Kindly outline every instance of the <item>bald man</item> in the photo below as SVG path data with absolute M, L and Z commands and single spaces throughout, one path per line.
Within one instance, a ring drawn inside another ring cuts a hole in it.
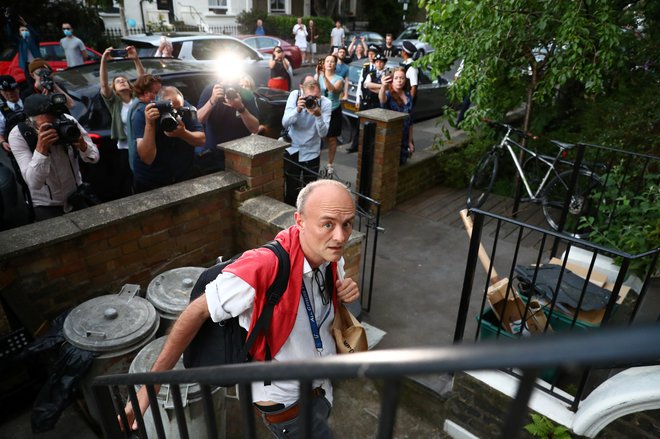
M 298 195 L 294 217 L 295 224 L 279 233 L 275 238 L 289 254 L 291 267 L 288 286 L 274 311 L 271 325 L 268 329 L 269 347 L 274 362 L 304 360 L 336 354 L 336 346 L 331 330 L 336 307 L 359 299 L 360 292 L 354 280 L 344 277 L 344 249 L 352 232 L 356 211 L 354 201 L 347 187 L 338 181 L 323 179 L 311 183 L 304 187 Z M 278 260 L 273 252 L 264 248 L 258 248 L 244 253 L 237 261 L 227 266 L 217 278 L 206 286 L 205 292 L 185 309 L 174 325 L 152 371 L 170 370 L 174 366 L 203 323 L 210 318 L 216 323 L 238 316 L 240 325 L 249 331 L 251 321 L 258 318 L 264 306 L 266 292 L 276 275 Z M 298 383 L 289 381 L 275 381 L 268 384 L 261 382 L 252 382 L 252 396 L 254 405 L 274 437 L 282 438 L 301 437 L 297 422 L 299 393 Z M 327 423 L 333 399 L 332 386 L 329 379 L 320 379 L 313 382 L 312 420 L 313 436 L 317 438 L 332 438 L 332 433 Z M 253 361 L 265 361 L 266 338 L 261 334 L 250 351 Z M 143 414 L 150 403 L 144 386 L 137 394 Z M 128 403 L 125 409 L 132 429 L 137 429 L 132 405 Z M 309 324 L 313 318 L 317 325 Z

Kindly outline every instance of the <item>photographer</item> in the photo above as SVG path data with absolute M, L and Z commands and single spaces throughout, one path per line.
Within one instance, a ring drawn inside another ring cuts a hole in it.
M 141 102 L 133 115 L 132 124 L 137 146 L 137 155 L 134 159 L 134 190 L 138 193 L 186 180 L 192 177 L 192 170 L 195 146 L 202 146 L 205 142 L 205 136 L 202 125 L 197 121 L 196 110 L 185 101 L 182 94 L 176 87 L 168 86 L 163 86 L 158 94 L 157 101 L 145 105 Z
M 204 126 L 206 137 L 206 142 L 204 148 L 196 148 L 195 167 L 196 176 L 224 170 L 224 153 L 216 147 L 220 144 L 258 133 L 260 127 L 258 107 L 254 95 L 251 90 L 240 87 L 238 79 L 234 82 L 222 78 L 216 83 L 208 85 L 201 93 L 198 105 L 198 119 Z
M 25 90 L 22 96 L 24 100 L 29 96 L 33 94 L 40 94 L 44 95 L 61 94 L 65 96 L 66 100 L 66 108 L 71 109 L 74 105 L 73 99 L 60 88 L 53 80 L 53 71 L 50 65 L 44 60 L 39 58 L 34 60 L 30 63 L 28 68 L 31 77 L 34 81 L 34 88 Z
M 318 81 L 308 75 L 298 91 L 291 92 L 288 98 L 282 121 L 283 128 L 287 129 L 291 140 L 291 146 L 286 149 L 284 156 L 285 189 L 284 200 L 288 205 L 295 205 L 296 199 L 300 189 L 310 182 L 316 180 L 320 165 L 320 157 L 321 139 L 327 135 L 330 124 L 332 104 L 328 98 L 321 96 L 321 88 Z
M 65 96 L 56 94 L 48 96 L 37 94 L 26 98 L 24 111 L 28 117 L 28 121 L 17 124 L 9 134 L 9 144 L 19 166 L 22 176 L 29 188 L 32 199 L 36 221 L 52 218 L 76 209 L 71 196 L 78 193 L 77 189 L 82 183 L 77 157 L 88 163 L 96 163 L 99 158 L 99 152 L 87 133 L 73 117 L 64 113 Z

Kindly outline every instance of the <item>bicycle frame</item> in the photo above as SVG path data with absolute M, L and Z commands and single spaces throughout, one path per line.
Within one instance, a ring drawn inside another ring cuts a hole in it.
M 559 177 L 559 173 L 554 165 L 560 161 L 560 158 L 564 150 L 560 149 L 557 155 L 551 162 L 548 158 L 529 149 L 509 137 L 514 128 L 507 126 L 507 131 L 501 142 L 496 148 L 501 149 L 505 148 L 510 154 L 518 173 L 529 196 L 530 200 L 535 202 L 541 199 L 539 196 L 545 185 L 549 180 L 552 172 Z M 531 155 L 534 159 L 539 161 L 548 167 L 548 169 L 535 191 L 533 191 L 518 159 L 511 145 L 513 145 Z

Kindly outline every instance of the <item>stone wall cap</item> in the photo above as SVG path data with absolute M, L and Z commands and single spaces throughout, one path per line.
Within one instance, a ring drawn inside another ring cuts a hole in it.
M 376 108 L 357 112 L 357 115 L 361 118 L 363 118 L 383 122 L 392 122 L 407 118 L 409 114 L 380 108 Z
M 288 142 L 286 142 L 259 135 L 252 135 L 224 143 L 218 145 L 217 148 L 221 150 L 233 152 L 252 159 L 256 156 L 278 150 L 282 150 L 290 145 Z

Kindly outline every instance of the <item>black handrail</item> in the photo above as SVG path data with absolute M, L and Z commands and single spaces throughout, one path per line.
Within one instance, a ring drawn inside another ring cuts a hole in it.
M 513 340 L 457 344 L 445 347 L 387 350 L 319 358 L 306 361 L 256 363 L 171 371 L 100 376 L 93 380 L 94 394 L 101 412 L 103 432 L 106 438 L 123 437 L 112 405 L 109 387 L 124 386 L 170 384 L 199 383 L 207 385 L 221 385 L 231 382 L 239 382 L 242 389 L 250 389 L 247 383 L 255 381 L 294 380 L 300 382 L 303 390 L 316 378 L 382 378 L 389 382 L 380 407 L 390 416 L 380 416 L 379 437 L 390 437 L 399 396 L 397 381 L 406 376 L 451 373 L 459 371 L 487 370 L 517 367 L 527 371 L 503 430 L 503 438 L 512 439 L 518 436 L 526 412 L 525 408 L 531 394 L 531 383 L 538 369 L 559 366 L 598 366 L 615 362 L 619 364 L 648 364 L 660 358 L 660 324 L 649 324 L 629 327 L 605 328 L 584 333 L 556 334 Z M 254 423 L 248 390 L 242 401 L 244 416 L 252 417 L 247 424 Z M 254 430 L 249 428 L 247 432 L 249 438 Z M 302 398 L 304 403 L 310 403 L 310 399 Z M 312 411 L 302 410 L 310 416 Z

